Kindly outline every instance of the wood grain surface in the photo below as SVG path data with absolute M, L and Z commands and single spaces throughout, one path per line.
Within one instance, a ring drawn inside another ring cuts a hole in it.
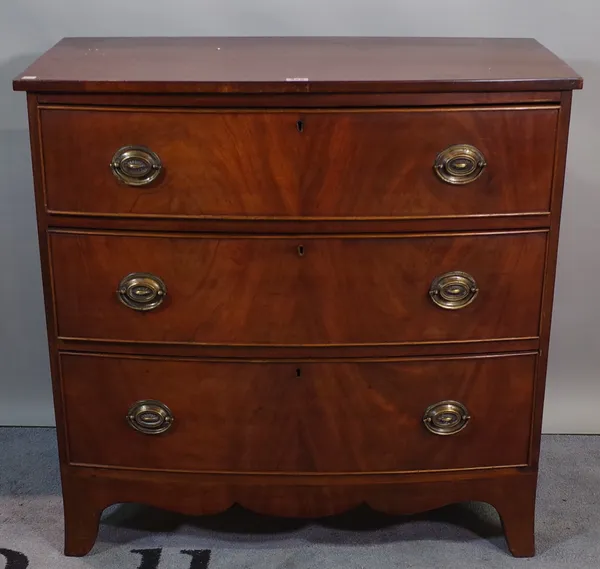
M 552 90 L 582 88 L 582 78 L 560 59 L 533 39 L 501 38 L 376 38 L 344 37 L 232 38 L 139 37 L 135 38 L 65 38 L 15 79 L 14 89 L 41 92 L 174 92 L 178 93 L 201 92 L 245 93 L 266 92 L 398 92 Z
M 41 134 L 48 210 L 55 212 L 116 216 L 209 217 L 317 218 L 395 218 L 498 215 L 549 212 L 558 108 L 554 106 L 449 109 L 343 110 L 323 112 L 306 109 L 290 111 L 218 111 L 195 112 L 124 108 L 120 111 L 102 107 L 78 110 L 53 108 L 41 110 Z M 128 145 L 146 146 L 159 155 L 163 168 L 160 178 L 146 187 L 127 186 L 114 176 L 109 166 L 116 151 Z M 488 164 L 476 181 L 458 187 L 444 182 L 434 172 L 433 164 L 438 154 L 454 144 L 471 144 L 482 152 Z
M 392 344 L 538 337 L 547 232 L 405 236 L 287 237 L 225 237 L 84 233 L 51 231 L 50 236 L 58 335 L 63 338 L 235 345 L 293 345 Z M 122 278 L 133 272 L 152 273 L 163 280 L 168 290 L 164 303 L 151 312 L 138 312 L 120 303 L 116 292 Z M 433 278 L 450 271 L 465 271 L 474 277 L 480 292 L 471 304 L 459 310 L 446 310 L 435 305 L 428 295 Z
M 527 464 L 536 357 L 530 355 L 373 362 L 215 362 L 62 354 L 61 363 L 63 391 L 67 408 L 68 447 L 70 463 L 155 470 L 254 473 L 365 473 L 454 469 Z M 171 428 L 160 436 L 137 433 L 124 418 L 135 402 L 150 399 L 164 402 L 176 418 Z M 454 435 L 441 436 L 430 433 L 422 423 L 424 412 L 430 405 L 446 400 L 455 400 L 465 405 L 471 417 L 465 429 Z

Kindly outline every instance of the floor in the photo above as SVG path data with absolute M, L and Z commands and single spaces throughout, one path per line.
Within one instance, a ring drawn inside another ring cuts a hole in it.
M 66 558 L 62 556 L 62 517 L 55 434 L 52 429 L 0 428 L 0 567 L 7 569 L 69 569 L 84 568 L 109 569 L 368 569 L 458 567 L 462 569 L 503 568 L 583 569 L 600 567 L 600 436 L 545 436 L 543 440 L 537 520 L 537 557 L 530 559 L 514 559 L 508 554 L 495 510 L 484 504 L 455 505 L 410 518 L 396 518 L 361 510 L 332 518 L 314 521 L 274 519 L 235 509 L 223 514 L 202 518 L 191 518 L 136 505 L 117 505 L 105 512 L 96 546 L 86 558 Z

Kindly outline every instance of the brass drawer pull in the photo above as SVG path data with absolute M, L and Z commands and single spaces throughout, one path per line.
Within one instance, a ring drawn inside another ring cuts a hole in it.
M 424 425 L 431 433 L 442 436 L 455 434 L 463 430 L 467 425 L 471 418 L 465 406 L 460 402 L 449 400 L 445 400 L 437 403 L 428 407 L 424 414 L 423 419 Z
M 441 275 L 435 278 L 430 287 L 429 294 L 433 302 L 439 307 L 450 310 L 461 309 L 471 304 L 478 294 L 479 290 L 475 279 L 467 273 L 459 271 L 453 271 Z
M 126 418 L 131 427 L 135 430 L 142 433 L 151 435 L 164 433 L 172 426 L 174 419 L 172 412 L 164 403 L 154 400 L 142 400 L 135 403 L 129 410 Z
M 148 273 L 131 273 L 123 278 L 119 284 L 117 291 L 117 295 L 120 301 L 126 306 L 134 310 L 141 311 L 148 311 L 157 308 L 163 301 L 167 293 L 166 284 L 158 277 Z
M 467 184 L 474 181 L 482 175 L 484 169 L 487 165 L 484 155 L 476 147 L 466 144 L 452 145 L 439 153 L 435 160 L 434 169 L 440 179 L 447 183 L 454 185 L 458 185 Z
M 140 186 L 149 184 L 157 178 L 162 168 L 162 164 L 160 159 L 156 153 L 145 147 L 141 146 L 127 146 L 119 149 L 115 154 L 111 162 L 110 166 L 113 173 L 120 181 L 128 185 L 135 186 Z

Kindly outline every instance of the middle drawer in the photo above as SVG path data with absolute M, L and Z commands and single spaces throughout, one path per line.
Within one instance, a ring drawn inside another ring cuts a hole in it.
M 65 338 L 150 342 L 237 345 L 296 345 L 393 344 L 537 337 L 542 292 L 547 233 L 543 231 L 472 234 L 397 236 L 251 236 L 214 237 L 199 235 L 125 234 L 95 232 L 82 233 L 56 230 L 49 233 L 58 336 Z

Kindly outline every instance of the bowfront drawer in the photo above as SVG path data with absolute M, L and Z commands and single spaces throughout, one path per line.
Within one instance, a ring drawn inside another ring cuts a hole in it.
M 54 212 L 123 216 L 245 217 L 288 218 L 399 218 L 547 212 L 549 208 L 558 110 L 553 106 L 526 107 L 310 111 L 240 111 L 144 109 L 42 109 L 40 114 L 47 208 Z
M 357 472 L 437 470 L 524 464 L 528 463 L 529 427 L 532 413 L 535 355 L 522 355 L 453 359 L 433 359 L 375 362 L 300 363 L 231 362 L 223 363 L 65 354 L 61 356 L 63 394 L 66 402 L 69 458 L 74 463 L 153 469 L 248 472 Z
M 62 382 L 68 411 L 69 454 L 71 462 L 154 469 L 249 472 L 358 472 L 464 468 L 527 464 L 535 362 L 534 355 L 448 359 L 399 360 L 382 362 L 292 363 L 238 362 L 220 363 L 66 354 L 61 355 Z
M 60 337 L 141 342 L 179 342 L 196 344 L 263 345 L 393 344 L 538 337 L 538 333 L 547 233 L 542 231 L 478 234 L 399 236 L 291 236 L 218 237 L 191 235 L 88 233 L 49 231 L 58 331 Z

